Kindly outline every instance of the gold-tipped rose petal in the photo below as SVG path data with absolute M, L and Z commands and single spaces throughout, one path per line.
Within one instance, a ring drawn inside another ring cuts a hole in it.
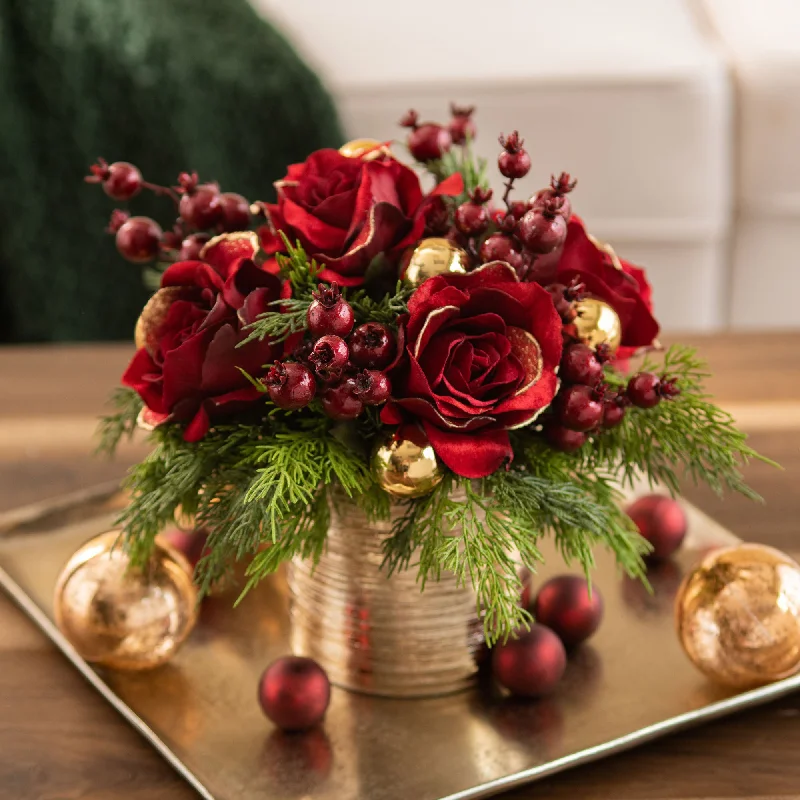
M 366 160 L 373 160 L 384 155 L 392 156 L 391 150 L 384 144 L 378 140 L 366 138 L 352 140 L 346 143 L 339 148 L 339 153 L 349 158 L 355 158 L 362 157 Z
M 506 335 L 512 347 L 511 352 L 519 361 L 525 371 L 526 380 L 523 386 L 517 391 L 517 395 L 521 394 L 528 390 L 541 378 L 543 370 L 543 358 L 541 348 L 535 337 L 529 332 L 514 326 L 507 326 Z
M 608 243 L 600 240 L 587 232 L 587 237 L 596 248 L 607 254 L 613 266 L 618 270 L 623 271 L 622 263 L 612 246 Z
M 145 348 L 152 357 L 158 348 L 157 341 L 159 330 L 166 318 L 172 303 L 181 297 L 187 290 L 183 287 L 172 286 L 159 289 L 148 301 L 140 315 L 135 327 L 134 337 L 137 349 Z
M 224 250 L 226 254 L 226 260 L 238 257 L 253 258 L 260 250 L 260 241 L 257 233 L 253 231 L 237 231 L 229 233 L 224 233 L 210 239 L 202 248 L 199 255 L 201 260 L 214 264 L 219 251 Z

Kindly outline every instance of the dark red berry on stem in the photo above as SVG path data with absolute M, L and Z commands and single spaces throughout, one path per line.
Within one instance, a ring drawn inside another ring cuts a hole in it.
M 364 406 L 363 400 L 354 394 L 352 382 L 345 380 L 327 389 L 322 396 L 322 404 L 324 412 L 334 420 L 347 420 L 354 419 L 362 413 Z
M 581 384 L 577 384 L 563 389 L 556 398 L 555 407 L 559 420 L 565 427 L 578 431 L 585 432 L 594 428 L 601 422 L 603 415 L 603 396 L 602 387 L 594 388 Z
M 401 126 L 411 128 L 407 141 L 407 145 L 412 156 L 416 161 L 425 162 L 439 159 L 452 147 L 452 139 L 449 131 L 440 125 L 433 123 L 418 124 L 418 114 L 411 109 L 400 122 Z
M 529 209 L 529 205 L 524 201 L 512 201 L 509 205 L 509 213 L 517 220 L 521 219 Z
M 549 200 L 556 198 L 561 198 L 562 202 L 559 212 L 567 221 L 570 219 L 572 211 L 571 201 L 566 195 L 575 188 L 577 181 L 571 179 L 571 175 L 562 172 L 558 179 L 551 175 L 551 183 L 550 187 L 540 190 L 533 199 L 532 208 L 543 208 Z
M 270 369 L 264 379 L 271 400 L 279 407 L 287 410 L 298 409 L 306 406 L 314 397 L 316 390 L 316 382 L 312 373 L 305 365 L 293 362 L 276 362 Z
M 488 209 L 485 204 L 491 199 L 492 190 L 484 191 L 479 187 L 469 195 L 470 199 L 456 208 L 454 220 L 459 231 L 467 236 L 477 236 L 484 232 L 488 226 L 490 218 Z
M 394 336 L 386 326 L 378 323 L 366 323 L 355 329 L 349 340 L 350 352 L 350 358 L 356 366 L 373 369 L 382 369 L 389 365 L 394 358 L 396 346 Z
M 517 243 L 512 237 L 502 233 L 495 233 L 486 238 L 481 247 L 479 253 L 482 263 L 487 263 L 493 261 L 504 261 L 510 265 L 519 272 L 523 265 L 523 258 Z
M 586 443 L 587 439 L 586 433 L 581 432 L 570 429 L 560 424 L 554 419 L 549 419 L 544 427 L 544 433 L 547 440 L 554 448 L 569 453 L 576 452 Z
M 460 107 L 455 104 L 451 104 L 450 109 L 451 109 L 452 119 L 448 127 L 453 144 L 462 145 L 475 138 L 476 134 L 476 127 L 472 118 L 475 108 L 471 106 Z
M 600 382 L 603 376 L 603 369 L 601 364 L 597 359 L 593 350 L 584 344 L 577 343 L 568 346 L 564 351 L 558 376 L 568 383 L 582 384 L 593 386 Z
M 549 694 L 555 689 L 566 668 L 566 653 L 562 642 L 554 632 L 543 625 L 534 624 L 529 631 L 520 631 L 518 637 L 496 646 L 492 651 L 492 674 L 498 682 L 515 696 L 526 697 L 534 697 Z
M 529 172 L 531 165 L 531 158 L 523 146 L 524 141 L 516 130 L 506 137 L 501 134 L 499 141 L 503 149 L 498 158 L 498 168 L 503 176 L 512 180 L 522 178 Z
M 656 560 L 667 558 L 679 548 L 687 532 L 688 523 L 685 512 L 678 502 L 669 497 L 661 495 L 648 495 L 638 499 L 625 510 L 639 529 L 640 534 L 654 547 L 649 557 Z
M 603 414 L 602 427 L 608 429 L 614 428 L 621 423 L 625 415 L 627 406 L 630 403 L 625 395 L 616 394 L 606 395 L 603 402 Z
M 352 393 L 366 405 L 378 405 L 387 401 L 391 393 L 391 384 L 385 373 L 377 370 L 363 370 L 352 379 Z
M 123 221 L 116 230 L 116 246 L 118 251 L 125 259 L 134 263 L 145 263 L 154 260 L 159 252 L 163 232 L 160 226 L 152 219 L 145 217 L 132 217 Z M 113 215 L 110 230 L 115 224 Z
M 425 235 L 432 236 L 444 236 L 449 230 L 451 225 L 450 220 L 450 210 L 444 198 L 440 196 L 429 197 L 423 208 L 422 212 L 425 220 Z
M 181 244 L 179 255 L 179 260 L 183 261 L 190 260 L 198 260 L 200 257 L 200 252 L 211 237 L 207 234 L 195 233 L 184 238 Z
M 250 226 L 250 205 L 246 198 L 239 194 L 231 192 L 227 192 L 219 195 L 222 210 L 221 213 L 221 226 L 224 232 L 231 232 L 245 230 Z
M 657 375 L 647 372 L 642 372 L 635 375 L 629 380 L 626 392 L 627 396 L 633 404 L 641 408 L 651 408 L 655 406 L 660 402 L 661 398 L 660 388 L 661 380 Z
M 555 250 L 565 241 L 567 233 L 567 225 L 565 219 L 558 213 L 563 203 L 563 198 L 556 198 L 549 201 L 546 206 L 528 211 L 519 222 L 517 228 L 517 234 L 527 249 L 536 254 L 547 254 Z
M 319 337 L 331 334 L 341 337 L 346 337 L 352 330 L 354 323 L 354 316 L 351 306 L 343 298 L 338 284 L 334 282 L 329 286 L 320 283 L 317 291 L 313 293 L 313 300 L 307 311 L 307 326 L 312 336 Z
M 138 194 L 142 187 L 142 176 L 139 170 L 134 165 L 127 162 L 115 162 L 108 167 L 108 174 L 102 184 L 104 192 L 114 200 L 126 201 Z
M 350 356 L 350 351 L 347 344 L 340 336 L 328 334 L 319 338 L 315 343 L 308 358 L 316 370 L 324 379 L 341 372 L 347 364 Z
M 532 613 L 537 622 L 543 624 L 552 630 L 561 640 L 565 646 L 574 646 L 584 641 L 594 634 L 600 624 L 603 614 L 603 600 L 596 586 L 592 586 L 591 595 L 586 578 L 578 575 L 561 575 L 545 582 L 540 589 L 534 602 Z
M 198 178 L 197 173 L 181 173 L 178 178 L 179 184 L 178 190 L 182 195 L 179 204 L 179 213 L 181 217 L 188 225 L 201 230 L 212 228 L 222 219 L 223 207 L 218 187 L 213 184 L 198 184 Z

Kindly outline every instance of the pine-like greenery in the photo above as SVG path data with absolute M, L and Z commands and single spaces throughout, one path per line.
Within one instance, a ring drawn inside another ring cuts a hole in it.
M 349 496 L 373 520 L 393 520 L 392 530 L 384 545 L 384 571 L 418 569 L 421 588 L 448 570 L 463 584 L 473 586 L 488 638 L 496 641 L 530 620 L 527 612 L 519 608 L 519 562 L 534 570 L 542 557 L 538 546 L 543 536 L 552 536 L 563 558 L 590 574 L 597 545 L 610 549 L 626 574 L 643 578 L 641 557 L 647 547 L 620 508 L 619 488 L 642 476 L 675 492 L 683 479 L 706 483 L 718 492 L 726 488 L 756 497 L 742 480 L 741 467 L 756 455 L 730 416 L 710 403 L 703 390 L 704 366 L 690 348 L 675 347 L 665 355 L 661 369 L 676 380 L 682 394 L 649 410 L 629 408 L 621 427 L 597 435 L 579 452 L 569 455 L 549 448 L 535 425 L 512 432 L 515 459 L 510 467 L 479 481 L 468 481 L 448 472 L 439 487 L 425 497 L 396 504 L 377 486 L 368 466 L 372 442 L 384 434 L 374 408 L 355 423 L 335 423 L 309 409 L 285 413 L 265 402 L 264 415 L 252 422 L 216 426 L 198 443 L 185 443 L 179 424 L 164 425 L 152 433 L 153 453 L 132 469 L 125 484 L 133 497 L 121 520 L 128 547 L 135 561 L 146 561 L 156 535 L 182 510 L 210 531 L 207 554 L 197 568 L 201 590 L 208 591 L 236 561 L 247 561 L 247 590 L 294 555 L 317 560 L 325 547 L 333 487 Z M 111 453 L 120 439 L 133 433 L 141 403 L 131 390 L 119 390 L 112 399 L 117 409 L 101 425 L 102 449 Z M 383 305 L 404 302 L 401 286 L 396 294 L 368 307 L 370 317 Z

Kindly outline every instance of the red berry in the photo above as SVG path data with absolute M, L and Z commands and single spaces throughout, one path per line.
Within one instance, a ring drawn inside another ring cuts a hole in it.
M 387 401 L 391 393 L 391 384 L 385 373 L 377 370 L 363 370 L 352 379 L 352 393 L 366 405 L 378 405 Z
M 154 260 L 158 254 L 163 233 L 161 227 L 152 219 L 145 217 L 132 217 L 123 223 L 116 232 L 116 247 L 120 254 L 129 261 L 136 263 L 144 263 Z
M 628 397 L 633 404 L 641 408 L 651 408 L 655 406 L 660 402 L 661 398 L 660 388 L 661 380 L 657 375 L 647 372 L 642 372 L 635 375 L 629 380 L 626 392 Z
M 624 395 L 605 396 L 603 403 L 603 414 L 602 427 L 606 429 L 610 429 L 619 425 L 622 421 L 626 412 L 627 400 Z
M 593 350 L 586 345 L 578 343 L 570 345 L 564 350 L 560 367 L 559 376 L 568 383 L 583 384 L 594 387 L 603 377 L 603 367 L 597 359 Z
M 498 168 L 502 175 L 512 180 L 524 177 L 530 169 L 531 161 L 529 154 L 523 147 L 524 141 L 515 130 L 505 138 L 502 134 L 498 140 L 504 149 L 498 157 Z
M 587 435 L 585 433 L 572 430 L 560 424 L 554 420 L 549 420 L 544 427 L 545 436 L 548 442 L 556 449 L 570 453 L 575 452 L 581 448 L 587 440 Z
M 179 205 L 179 213 L 182 219 L 190 226 L 201 230 L 211 229 L 222 219 L 223 207 L 218 188 L 212 184 L 203 184 L 186 191 L 181 198 Z
M 323 409 L 328 416 L 336 420 L 349 420 L 354 419 L 360 415 L 364 407 L 364 401 L 354 394 L 352 384 L 348 381 L 343 381 L 327 389 L 322 396 L 322 403 Z
M 563 217 L 555 213 L 551 214 L 547 211 L 538 209 L 528 211 L 519 222 L 517 228 L 517 234 L 527 249 L 536 254 L 548 254 L 564 243 L 567 233 L 567 225 Z
M 667 558 L 679 548 L 687 532 L 688 522 L 684 511 L 678 502 L 669 497 L 661 495 L 648 495 L 638 499 L 625 510 L 639 529 L 640 534 L 654 547 L 649 557 L 657 560 Z
M 511 201 L 509 208 L 509 213 L 517 220 L 522 218 L 529 209 L 529 204 L 524 201 Z
M 250 217 L 249 202 L 241 195 L 236 193 L 228 192 L 219 195 L 219 199 L 221 204 L 221 223 L 222 229 L 226 232 L 231 232 L 245 230 L 250 226 Z
M 394 337 L 390 330 L 384 325 L 377 323 L 366 323 L 355 329 L 349 340 L 350 352 L 350 358 L 356 366 L 373 369 L 383 369 L 394 359 L 396 345 Z
M 451 133 L 445 128 L 435 123 L 426 123 L 412 130 L 409 135 L 406 143 L 413 158 L 420 162 L 425 162 L 439 159 L 450 150 L 452 144 Z
M 563 389 L 556 398 L 555 406 L 560 422 L 566 427 L 576 431 L 586 432 L 596 427 L 601 421 L 603 417 L 603 395 L 598 390 L 586 385 L 576 384 Z
M 351 307 L 342 296 L 338 284 L 334 282 L 329 287 L 319 283 L 317 291 L 312 294 L 314 299 L 308 309 L 306 317 L 307 321 L 307 326 L 312 336 L 317 337 L 333 334 L 339 337 L 346 337 L 352 330 L 354 323 L 354 315 Z
M 562 575 L 552 578 L 543 584 L 535 599 L 532 613 L 537 622 L 549 627 L 561 640 L 565 646 L 574 646 L 588 639 L 599 627 L 603 613 L 603 602 L 597 586 L 593 586 L 590 596 L 587 581 L 583 576 L 573 575 Z
M 194 260 L 200 259 L 200 252 L 211 237 L 207 234 L 195 233 L 188 236 L 183 239 L 179 253 L 179 261 Z
M 270 369 L 264 380 L 271 400 L 280 408 L 290 410 L 305 407 L 314 397 L 316 390 L 316 382 L 310 370 L 302 364 L 294 362 L 283 363 L 277 361 Z
M 498 682 L 516 696 L 525 697 L 534 697 L 549 694 L 554 690 L 566 670 L 566 653 L 562 642 L 554 632 L 543 625 L 534 624 L 529 631 L 520 631 L 519 637 L 498 645 L 492 650 L 492 673 Z
M 341 374 L 350 357 L 350 351 L 346 342 L 338 335 L 328 334 L 319 338 L 315 343 L 308 358 L 319 375 L 327 380 Z
M 474 106 L 460 107 L 451 103 L 451 112 L 453 117 L 448 127 L 451 137 L 453 143 L 459 145 L 465 144 L 469 140 L 473 140 L 476 135 L 476 127 L 471 117 L 474 112 Z
M 494 233 L 485 239 L 480 249 L 480 256 L 482 263 L 487 263 L 493 261 L 504 261 L 514 268 L 518 272 L 523 267 L 524 261 L 522 253 L 517 249 L 518 245 L 514 239 L 506 234 L 498 233 Z
M 470 196 L 470 200 L 460 205 L 455 212 L 454 222 L 459 231 L 467 236 L 475 236 L 481 234 L 488 226 L 490 219 L 489 211 L 485 205 L 491 198 L 492 194 L 491 189 L 485 192 L 478 187 Z
M 264 672 L 259 682 L 258 699 L 264 713 L 278 728 L 284 731 L 302 731 L 317 725 L 323 718 L 330 702 L 331 689 L 329 679 L 325 672 L 316 662 L 309 658 L 294 656 L 285 656 L 272 663 Z
M 114 200 L 126 201 L 138 194 L 142 187 L 142 176 L 139 170 L 134 165 L 127 162 L 116 162 L 108 166 L 102 184 L 104 192 Z
M 548 202 L 556 198 L 561 198 L 561 202 L 558 214 L 563 217 L 567 222 L 570 219 L 572 211 L 571 201 L 568 197 L 555 193 L 552 188 L 546 188 L 538 191 L 532 200 L 531 208 L 535 210 L 540 210 L 544 208 Z

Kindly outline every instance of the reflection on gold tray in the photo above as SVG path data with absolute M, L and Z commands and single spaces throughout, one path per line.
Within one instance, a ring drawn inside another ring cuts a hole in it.
M 572 655 L 565 677 L 554 696 L 532 703 L 510 702 L 479 689 L 435 699 L 417 700 L 376 699 L 335 689 L 324 727 L 303 736 L 280 735 L 263 717 L 256 701 L 257 680 L 267 663 L 287 651 L 287 596 L 281 575 L 261 585 L 234 611 L 230 594 L 204 600 L 198 626 L 174 662 L 151 673 L 127 674 L 93 669 L 80 659 L 52 623 L 52 595 L 58 570 L 81 542 L 109 528 L 125 498 L 112 487 L 101 488 L 0 516 L 0 583 L 97 689 L 208 800 L 239 800 L 305 797 L 315 800 L 463 800 L 485 796 L 627 748 L 686 726 L 773 699 L 800 686 L 800 676 L 739 694 L 712 685 L 693 668 L 681 651 L 673 628 L 672 599 L 683 572 L 706 548 L 737 542 L 734 536 L 689 505 L 690 534 L 679 558 L 650 572 L 655 595 L 619 576 L 609 556 L 599 553 L 596 580 L 606 602 L 605 620 L 595 638 Z M 547 552 L 549 562 L 542 575 L 565 571 L 555 553 Z

